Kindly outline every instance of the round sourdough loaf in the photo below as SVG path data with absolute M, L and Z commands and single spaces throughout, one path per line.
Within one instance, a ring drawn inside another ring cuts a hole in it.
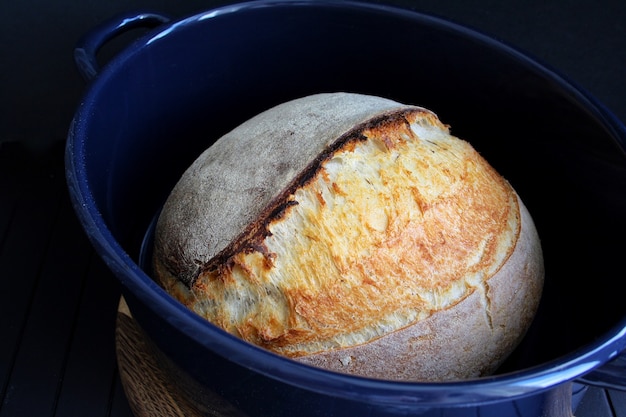
M 207 149 L 185 172 L 167 200 L 157 222 L 153 262 L 156 278 L 169 293 L 213 324 L 253 344 L 313 366 L 375 378 L 398 380 L 446 381 L 477 377 L 492 373 L 520 341 L 534 317 L 542 291 L 544 271 L 540 242 L 531 218 L 515 191 L 468 143 L 450 135 L 448 128 L 431 111 L 372 96 L 344 93 L 331 93 L 310 96 L 281 104 L 243 123 Z

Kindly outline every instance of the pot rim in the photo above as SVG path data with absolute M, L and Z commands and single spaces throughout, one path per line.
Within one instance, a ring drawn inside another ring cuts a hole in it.
M 549 67 L 517 49 L 478 31 L 441 18 L 394 6 L 348 1 L 323 0 L 319 1 L 260 0 L 223 6 L 180 20 L 164 24 L 128 47 L 112 60 L 91 83 L 73 119 L 69 130 L 65 156 L 67 182 L 74 208 L 87 235 L 99 254 L 124 287 L 156 314 L 192 339 L 222 356 L 219 352 L 228 352 L 228 359 L 265 376 L 307 390 L 334 397 L 385 404 L 419 405 L 454 404 L 479 404 L 534 394 L 584 375 L 620 354 L 626 347 L 626 317 L 596 341 L 564 356 L 533 367 L 505 374 L 460 381 L 435 383 L 393 381 L 379 380 L 338 373 L 311 367 L 261 349 L 223 331 L 189 310 L 170 296 L 145 273 L 116 240 L 100 213 L 92 194 L 86 172 L 85 153 L 86 133 L 100 89 L 105 88 L 107 80 L 126 59 L 142 48 L 174 33 L 179 28 L 245 10 L 270 7 L 329 7 L 352 8 L 405 16 L 462 34 L 510 56 L 562 86 L 611 133 L 622 149 L 626 149 L 626 128 L 613 114 L 582 89 Z

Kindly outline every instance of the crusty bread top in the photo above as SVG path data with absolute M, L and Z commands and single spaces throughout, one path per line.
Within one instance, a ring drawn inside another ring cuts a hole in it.
M 189 168 L 172 192 L 159 219 L 156 250 L 170 272 L 189 285 L 194 281 L 199 273 L 208 263 L 223 262 L 232 252 L 234 241 L 255 233 L 258 219 L 269 215 L 268 211 L 281 209 L 278 197 L 292 182 L 306 179 L 295 177 L 306 175 L 308 165 L 315 165 L 325 152 L 329 152 L 342 135 L 374 116 L 407 106 L 379 97 L 341 93 L 331 93 L 311 96 L 281 104 L 252 118 L 221 138 L 204 152 Z
M 298 361 L 328 370 L 388 380 L 419 381 L 454 381 L 491 375 L 502 363 L 520 342 L 533 319 L 541 298 L 544 273 L 543 257 L 538 235 L 529 212 L 518 197 L 521 216 L 521 230 L 512 254 L 500 269 L 481 286 L 452 307 L 442 310 L 418 322 L 365 344 L 298 357 Z
M 447 129 L 431 111 L 369 96 L 334 94 L 308 97 L 276 107 L 235 129 L 206 151 L 183 176 L 165 206 L 158 223 L 155 244 L 155 272 L 167 290 L 193 310 L 228 331 L 265 348 L 293 357 L 367 343 L 457 304 L 474 292 L 487 293 L 487 280 L 497 272 L 511 255 L 520 231 L 520 213 L 516 193 L 469 144 L 450 135 Z

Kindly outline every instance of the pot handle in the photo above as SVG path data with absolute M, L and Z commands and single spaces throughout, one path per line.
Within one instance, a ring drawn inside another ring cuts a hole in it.
M 94 79 L 97 75 L 100 69 L 96 57 L 97 51 L 107 42 L 116 36 L 136 28 L 153 28 L 170 21 L 169 17 L 158 13 L 145 11 L 123 13 L 110 18 L 102 23 L 93 28 L 82 37 L 78 42 L 74 50 L 74 60 L 77 67 L 83 78 L 87 81 Z
M 621 352 L 618 356 L 600 367 L 585 375 L 577 379 L 577 382 L 580 382 L 584 384 L 602 388 L 613 389 L 622 391 L 626 391 L 626 350 Z

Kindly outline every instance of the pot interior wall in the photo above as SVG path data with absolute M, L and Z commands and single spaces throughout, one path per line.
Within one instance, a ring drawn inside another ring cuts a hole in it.
M 542 72 L 514 51 L 503 50 L 487 39 L 466 38 L 464 31 L 427 18 L 345 9 L 306 8 L 295 6 L 288 8 L 259 8 L 203 19 L 191 20 L 149 40 L 141 39 L 104 69 L 84 103 L 86 150 L 88 177 L 98 207 L 116 238 L 136 258 L 143 234 L 182 171 L 216 138 L 262 110 L 289 99 L 318 92 L 349 91 L 378 95 L 430 108 L 452 127 L 452 133 L 472 143 L 515 187 L 533 215 L 542 240 L 547 271 L 544 298 L 532 330 L 502 371 L 524 368 L 556 358 L 595 340 L 626 316 L 626 305 L 615 285 L 624 275 L 623 261 L 626 202 L 620 190 L 626 189 L 626 160 L 615 130 L 573 90 Z

